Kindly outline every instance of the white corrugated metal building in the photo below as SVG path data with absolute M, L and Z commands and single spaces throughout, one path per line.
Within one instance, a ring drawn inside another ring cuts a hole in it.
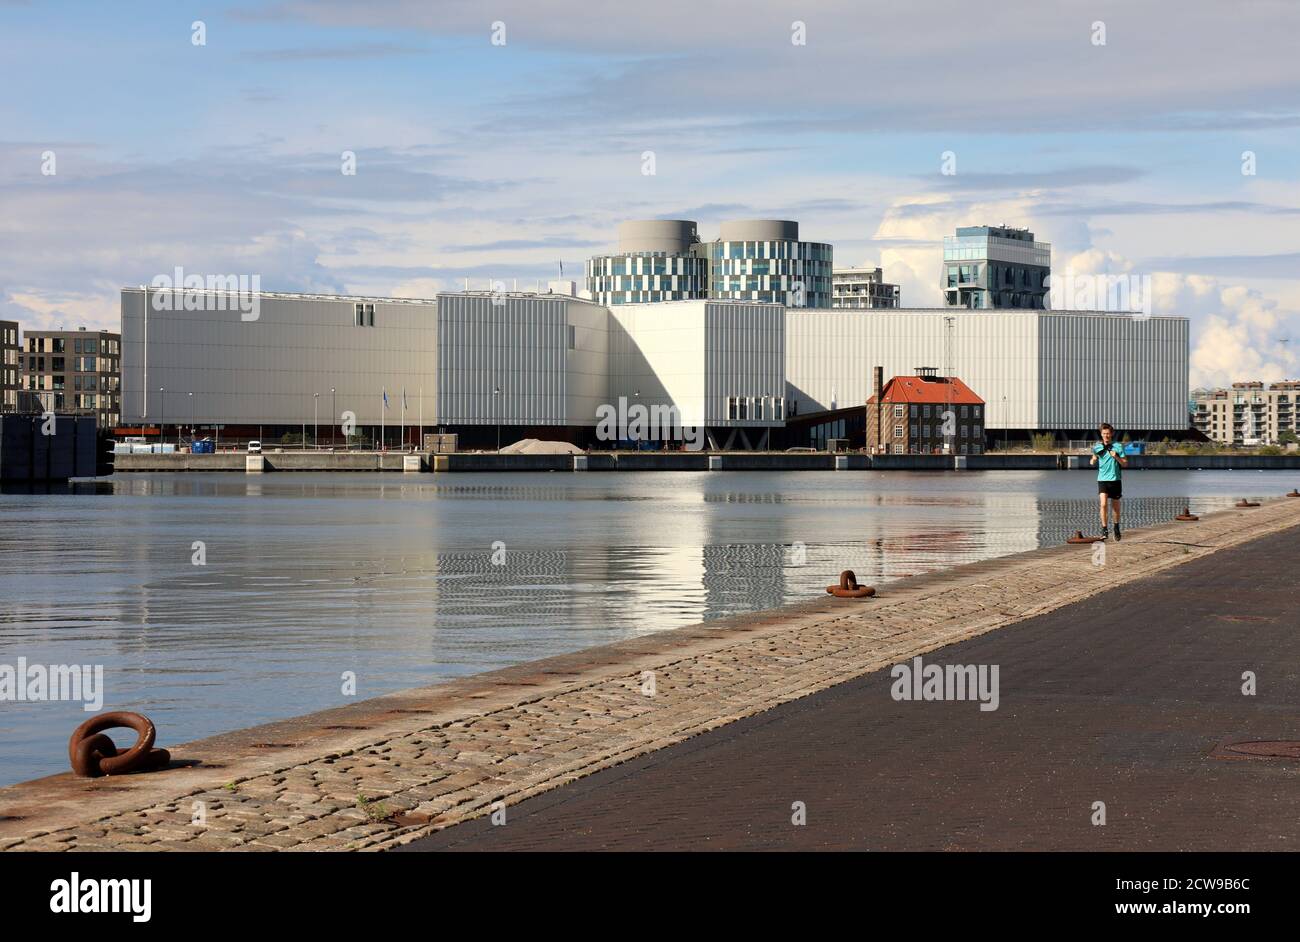
M 591 436 L 600 406 L 626 401 L 675 407 L 682 425 L 761 430 L 779 427 L 793 416 L 866 403 L 874 365 L 890 377 L 928 365 L 961 377 L 987 404 L 986 430 L 1090 429 L 1103 420 L 1127 430 L 1178 430 L 1187 428 L 1188 321 L 1183 318 L 1083 312 L 954 309 L 849 311 L 788 309 L 776 304 L 700 300 L 606 307 L 564 294 L 448 293 L 426 300 L 259 293 L 255 320 L 236 310 L 155 310 L 141 288 L 122 291 L 123 423 L 189 423 L 293 429 L 347 410 L 366 428 L 398 422 L 402 391 L 406 392 L 405 423 L 468 430 L 500 424 L 511 429 L 569 429 L 574 437 Z
M 1187 428 L 1188 320 L 1177 317 L 1144 317 L 1126 314 L 1026 310 L 904 309 L 893 311 L 809 311 L 788 308 L 785 315 L 786 395 L 793 412 L 799 415 L 863 403 L 871 394 L 871 368 L 882 365 L 885 377 L 908 374 L 925 365 L 959 377 L 986 402 L 986 429 L 1057 430 L 1092 429 L 1101 421 L 1132 430 L 1174 430 Z

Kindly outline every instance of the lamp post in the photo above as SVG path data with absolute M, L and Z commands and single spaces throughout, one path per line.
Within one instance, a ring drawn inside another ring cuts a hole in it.
M 494 402 L 494 412 L 496 417 L 497 435 L 496 450 L 499 455 L 500 449 L 500 441 L 501 419 L 499 401 L 500 387 L 495 385 L 493 390 Z
M 191 407 L 191 443 L 193 443 L 195 436 L 195 427 L 196 419 L 194 393 L 190 390 L 187 394 Z M 178 446 L 179 444 L 179 434 L 178 436 Z
M 313 393 L 314 405 L 313 441 L 313 450 L 316 449 L 318 442 L 318 416 L 319 392 Z
M 160 434 L 159 443 L 162 444 L 165 440 L 165 387 L 159 386 L 159 393 L 160 397 L 159 408 Z
M 333 418 L 331 424 L 331 447 L 333 448 L 336 444 L 336 433 L 338 417 L 337 406 L 336 391 L 335 387 L 331 387 Z
M 1002 398 L 1002 409 L 1003 407 L 1002 419 L 1004 427 L 1004 452 L 1007 450 L 1009 442 L 1008 441 L 1009 430 L 1006 409 L 1007 396 L 1003 395 Z
M 640 390 L 638 389 L 634 391 L 634 410 L 639 404 Z M 629 434 L 629 440 L 634 451 L 639 450 L 635 441 L 632 441 Z M 637 409 L 635 413 L 639 415 L 639 409 Z

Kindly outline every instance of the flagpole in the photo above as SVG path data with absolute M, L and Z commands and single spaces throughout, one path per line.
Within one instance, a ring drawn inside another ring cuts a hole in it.
M 419 416 L 420 427 L 418 443 L 418 450 L 423 450 L 423 391 L 421 386 L 419 392 L 420 399 Z
M 384 449 L 385 413 L 387 408 L 386 387 L 384 387 L 381 392 L 381 453 Z
M 406 395 L 405 388 L 402 389 L 402 404 L 400 416 L 400 424 L 401 422 L 400 432 L 401 440 L 400 447 L 404 452 L 405 446 L 405 434 L 404 417 L 406 405 Z

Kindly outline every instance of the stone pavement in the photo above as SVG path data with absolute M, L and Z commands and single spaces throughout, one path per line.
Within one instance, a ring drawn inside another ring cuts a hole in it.
M 401 850 L 995 850 L 1248 851 L 1300 849 L 1300 648 L 1295 581 L 1300 568 L 1300 534 L 1290 529 L 1109 590 L 1104 594 L 934 652 L 923 660 L 934 664 L 999 665 L 999 707 L 982 713 L 975 702 L 894 701 L 889 669 L 881 670 L 600 772 L 508 808 L 503 827 L 481 817 L 403 846 Z M 1234 743 L 1291 742 L 1290 758 L 1266 758 Z M 1256 693 L 1243 695 L 1243 671 L 1256 673 Z M 1105 826 L 1093 824 L 1095 801 L 1105 803 Z M 805 822 L 794 825 L 794 802 L 802 802 Z
M 45 850 L 381 849 L 401 845 L 693 737 L 911 658 L 1050 611 L 1196 559 L 1300 524 L 1300 499 L 1279 498 L 1255 509 L 1228 511 L 1128 534 L 1122 543 L 1107 545 L 1105 567 L 1095 566 L 1090 546 L 1058 546 L 890 584 L 877 600 L 818 599 L 790 608 L 661 633 L 177 746 L 159 741 L 173 751 L 174 767 L 164 772 L 91 780 L 59 775 L 0 789 L 0 849 Z

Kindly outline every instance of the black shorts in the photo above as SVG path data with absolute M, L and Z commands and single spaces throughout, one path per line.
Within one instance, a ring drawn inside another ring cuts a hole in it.
M 1098 481 L 1098 490 L 1099 494 L 1106 494 L 1109 498 L 1118 500 L 1122 498 L 1122 483 L 1118 480 L 1113 481 Z

